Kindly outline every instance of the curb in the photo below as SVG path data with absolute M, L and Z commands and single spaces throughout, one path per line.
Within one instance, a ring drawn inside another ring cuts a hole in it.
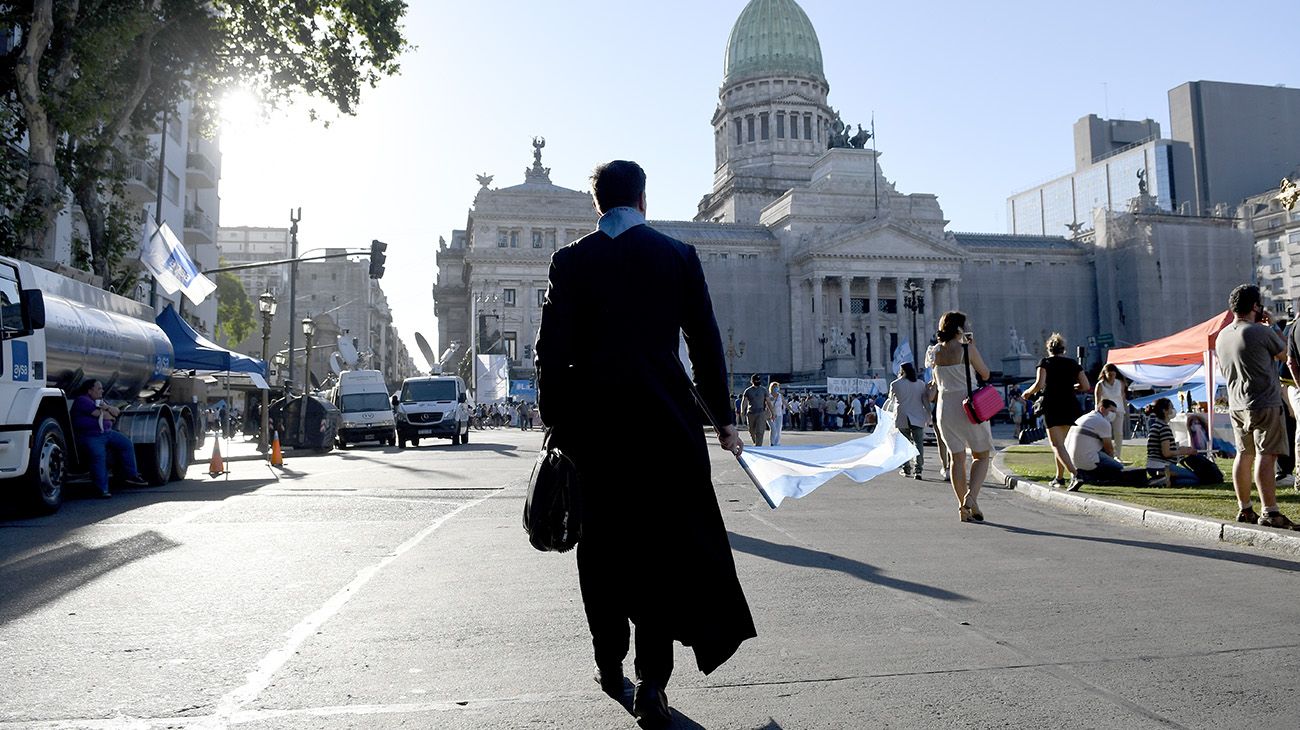
M 1096 516 L 1118 522 L 1176 533 L 1189 538 L 1210 542 L 1223 542 L 1241 546 L 1262 548 L 1300 558 L 1300 532 L 1280 530 L 1242 523 L 1230 522 L 1147 508 L 1118 500 L 1056 489 L 1028 480 L 1009 471 L 1004 464 L 1004 451 L 999 449 L 994 456 L 990 471 L 1005 487 L 1031 498 L 1059 508 Z

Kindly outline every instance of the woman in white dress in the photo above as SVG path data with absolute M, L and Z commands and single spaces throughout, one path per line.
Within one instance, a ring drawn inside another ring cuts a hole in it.
M 769 400 L 771 411 L 770 431 L 771 429 L 770 445 L 775 446 L 779 445 L 786 408 L 786 402 L 781 392 L 779 383 L 774 381 L 769 384 Z
M 1111 426 L 1112 439 L 1114 448 L 1114 457 L 1120 461 L 1125 428 L 1128 418 L 1128 408 L 1126 394 L 1126 384 L 1117 367 L 1113 364 L 1108 363 L 1103 367 L 1102 374 L 1095 387 L 1094 391 L 1095 403 L 1100 403 L 1104 400 L 1110 400 L 1117 404 L 1117 408 L 1108 416 Z
M 978 492 L 989 470 L 992 447 L 991 427 L 988 422 L 973 424 L 962 407 L 968 393 L 967 371 L 963 359 L 963 349 L 968 348 L 971 374 L 971 388 L 976 385 L 973 377 L 989 378 L 989 371 L 974 343 L 974 334 L 965 330 L 966 315 L 958 311 L 948 311 L 940 318 L 937 338 L 939 345 L 935 358 L 934 374 L 939 388 L 937 408 L 938 428 L 950 454 L 950 479 L 960 506 L 959 517 L 961 522 L 983 521 L 983 514 L 977 503 Z M 966 465 L 967 450 L 972 458 L 968 473 Z

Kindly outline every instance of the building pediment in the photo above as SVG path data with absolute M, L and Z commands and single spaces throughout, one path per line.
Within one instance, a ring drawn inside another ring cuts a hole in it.
M 950 243 L 911 226 L 886 220 L 873 220 L 834 233 L 823 242 L 812 241 L 801 258 L 825 257 L 875 259 L 887 258 L 914 260 L 918 259 L 959 261 L 964 253 Z
M 818 104 L 817 100 L 811 96 L 796 92 L 792 92 L 773 99 L 773 103 L 801 103 Z

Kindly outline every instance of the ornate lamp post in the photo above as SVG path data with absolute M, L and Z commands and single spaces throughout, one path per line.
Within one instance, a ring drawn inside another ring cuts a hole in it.
M 267 290 L 258 298 L 258 307 L 263 319 L 262 359 L 264 364 L 268 362 L 269 350 L 269 340 L 271 332 L 272 321 L 277 309 L 278 303 L 273 293 Z M 269 442 L 269 436 L 268 391 L 264 389 L 261 394 L 260 415 L 259 451 L 265 452 Z
M 824 332 L 817 340 L 821 346 L 821 356 L 824 364 L 826 359 L 825 346 L 829 339 Z
M 307 396 L 310 390 L 310 383 L 311 375 L 310 364 L 315 326 L 314 321 L 310 318 L 305 318 L 300 322 L 305 341 L 305 353 L 304 378 L 302 393 L 302 400 L 300 408 L 300 433 L 299 444 L 303 444 L 305 440 L 307 409 Z
M 728 359 L 728 390 L 734 392 L 734 359 L 743 357 L 747 343 L 743 340 L 735 341 L 733 328 L 729 327 L 727 331 L 727 344 L 725 353 Z
M 924 297 L 922 289 L 918 286 L 914 280 L 909 280 L 903 291 L 904 297 L 904 307 L 911 312 L 912 335 L 911 339 L 912 361 L 915 369 L 917 367 L 919 346 L 917 342 L 917 313 L 924 313 Z

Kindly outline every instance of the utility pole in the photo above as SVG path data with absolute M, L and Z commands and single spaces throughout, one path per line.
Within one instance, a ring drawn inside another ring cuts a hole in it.
M 160 131 L 160 139 L 156 191 L 155 224 L 158 230 L 156 235 L 162 237 L 161 228 L 163 224 L 161 211 L 163 198 L 163 185 L 165 177 L 165 154 L 167 135 L 168 111 L 165 106 L 162 113 L 162 121 Z M 157 313 L 157 282 L 156 277 L 150 275 L 150 296 L 149 303 L 151 308 Z
M 294 209 L 290 209 L 290 219 L 291 223 L 290 232 L 291 254 L 292 259 L 291 268 L 289 300 L 289 319 L 290 323 L 288 345 L 289 358 L 288 367 L 288 381 L 294 381 L 294 367 L 295 359 L 293 355 L 294 351 L 296 316 L 296 283 L 298 271 L 298 242 L 297 238 L 298 224 L 301 219 L 301 207 L 297 207 L 296 214 Z

